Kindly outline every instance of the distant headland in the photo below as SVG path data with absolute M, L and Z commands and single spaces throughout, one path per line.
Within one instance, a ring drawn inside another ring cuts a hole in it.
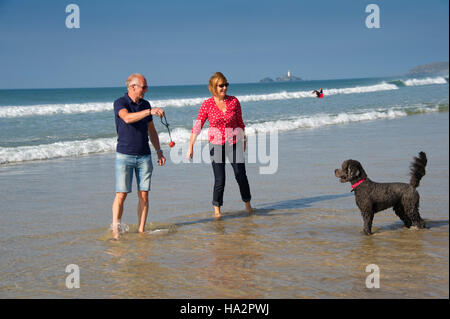
M 409 70 L 409 71 L 406 76 L 444 76 L 449 75 L 449 63 L 448 61 L 446 62 L 436 62 L 423 65 L 417 66 Z
M 303 79 L 299 77 L 294 76 L 289 70 L 286 75 L 282 75 L 282 76 L 276 78 L 276 80 L 271 79 L 273 78 L 267 77 L 263 79 L 259 81 L 262 83 L 281 82 L 294 82 L 303 81 Z
M 449 76 L 449 61 L 445 62 L 435 62 L 417 66 L 410 69 L 406 75 L 411 77 L 440 76 Z M 283 82 L 297 82 L 304 81 L 302 78 L 295 76 L 289 71 L 286 74 L 276 78 L 275 80 L 270 77 L 265 77 L 258 82 L 262 83 Z

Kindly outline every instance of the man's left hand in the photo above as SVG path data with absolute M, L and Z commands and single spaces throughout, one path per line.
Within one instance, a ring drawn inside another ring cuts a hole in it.
M 162 153 L 158 153 L 158 162 L 159 166 L 164 166 L 166 161 L 166 160 Z

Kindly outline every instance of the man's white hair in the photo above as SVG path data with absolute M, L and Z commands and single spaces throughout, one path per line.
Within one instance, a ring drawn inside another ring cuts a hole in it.
M 141 74 L 137 73 L 133 73 L 127 78 L 126 83 L 127 88 L 131 88 L 129 87 L 136 84 L 138 84 L 137 81 L 138 78 L 141 78 L 145 79 L 145 77 Z

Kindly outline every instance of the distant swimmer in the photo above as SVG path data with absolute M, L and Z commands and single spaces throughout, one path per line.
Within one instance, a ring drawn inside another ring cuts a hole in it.
M 315 90 L 311 93 L 316 94 L 316 97 L 319 98 L 323 98 L 324 95 L 323 92 L 322 88 L 318 89 L 320 90 Z

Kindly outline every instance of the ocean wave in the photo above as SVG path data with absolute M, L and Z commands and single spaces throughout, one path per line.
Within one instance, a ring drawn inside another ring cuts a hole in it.
M 362 110 L 358 112 L 331 114 L 317 114 L 309 116 L 302 116 L 273 121 L 247 123 L 246 130 L 246 134 L 251 136 L 262 133 L 268 133 L 274 130 L 281 131 L 287 131 L 301 129 L 313 129 L 333 125 L 338 125 L 364 121 L 370 121 L 382 119 L 393 119 L 415 114 L 448 111 L 448 105 L 441 104 L 437 105 L 420 105 L 405 107 L 380 108 L 372 110 Z M 30 146 L 11 147 L 5 148 L 0 147 L 0 164 L 3 164 L 52 159 L 64 157 L 75 157 L 98 153 L 111 152 L 115 150 L 117 137 L 105 138 L 59 142 L 55 143 Z M 171 132 L 172 139 L 179 145 L 188 142 L 190 138 L 191 130 L 184 128 L 174 128 Z M 161 131 L 159 134 L 160 144 L 167 146 L 170 141 L 168 132 Z M 198 137 L 198 140 L 207 141 L 208 137 L 207 129 L 205 128 Z
M 281 131 L 287 131 L 299 129 L 312 129 L 332 125 L 337 125 L 365 121 L 370 121 L 384 119 L 393 119 L 403 117 L 410 115 L 439 112 L 448 112 L 448 104 L 428 105 L 421 104 L 407 107 L 402 106 L 387 108 L 380 108 L 372 110 L 362 110 L 358 112 L 331 114 L 319 114 L 295 117 L 287 119 L 273 121 L 255 122 L 247 122 L 245 131 L 247 135 L 251 135 L 261 133 L 268 133 L 274 130 Z M 181 142 L 189 142 L 191 131 L 183 128 L 177 128 L 171 132 L 173 140 Z M 160 140 L 164 145 L 170 143 L 169 134 L 164 132 L 159 134 Z M 204 128 L 198 138 L 200 140 L 208 140 L 207 130 Z
M 446 84 L 447 82 L 445 78 L 443 77 L 439 77 L 433 78 L 427 77 L 429 78 L 417 79 L 409 79 L 404 81 L 406 86 L 420 86 L 424 85 L 441 84 Z
M 0 164 L 13 163 L 40 160 L 45 160 L 66 157 L 74 157 L 97 153 L 110 152 L 115 149 L 117 138 L 103 138 L 99 139 L 92 139 L 73 141 L 58 142 L 50 144 L 45 144 L 30 146 L 11 147 L 5 148 L 0 147 Z
M 399 87 L 410 86 L 420 86 L 427 85 L 444 84 L 448 83 L 448 78 L 446 77 L 437 77 L 431 78 L 433 77 L 429 77 L 425 78 L 416 78 L 400 80 L 394 80 L 387 83 L 389 83 L 395 85 Z
M 0 107 L 0 118 L 12 118 L 32 116 L 49 116 L 61 114 L 77 114 L 97 112 L 105 112 L 113 110 L 113 101 L 109 102 L 100 102 L 69 104 L 49 104 L 25 106 L 6 106 Z M 355 94 L 394 90 L 407 86 L 417 86 L 448 83 L 448 78 L 444 77 L 400 80 L 395 80 L 367 86 L 360 86 L 345 88 L 336 88 L 324 89 L 324 95 Z M 242 95 L 236 96 L 241 102 L 250 102 L 293 99 L 314 98 L 314 96 L 309 89 L 308 91 L 302 91 L 290 92 L 284 91 L 275 93 Z M 196 98 L 154 100 L 150 100 L 153 107 L 179 107 L 200 106 L 203 101 L 209 97 L 198 97 Z
M 0 118 L 12 118 L 38 115 L 39 116 L 63 114 L 74 114 L 96 112 L 101 112 L 112 111 L 113 107 L 113 102 L 104 102 L 100 103 L 65 104 L 61 105 L 45 105 L 23 106 L 10 106 L 0 107 Z M 246 95 L 236 96 L 240 102 L 249 102 L 292 99 L 311 98 L 315 97 L 310 90 L 306 91 L 288 92 L 285 91 L 276 93 L 264 94 Z M 366 93 L 379 91 L 394 90 L 398 89 L 397 85 L 383 82 L 376 85 L 334 89 L 324 89 L 325 95 L 352 94 Z M 150 100 L 153 107 L 177 107 L 200 106 L 203 101 L 209 97 L 201 97 L 199 98 L 177 99 L 155 100 Z
M 10 106 L 0 107 L 0 118 L 11 118 L 31 116 L 43 116 L 63 114 L 76 114 L 96 112 L 103 112 L 112 110 L 112 103 L 82 103 L 78 104 L 62 104 L 48 105 L 16 106 Z
M 404 87 L 406 86 L 403 80 L 395 80 L 387 82 L 394 85 L 396 85 L 398 87 Z

